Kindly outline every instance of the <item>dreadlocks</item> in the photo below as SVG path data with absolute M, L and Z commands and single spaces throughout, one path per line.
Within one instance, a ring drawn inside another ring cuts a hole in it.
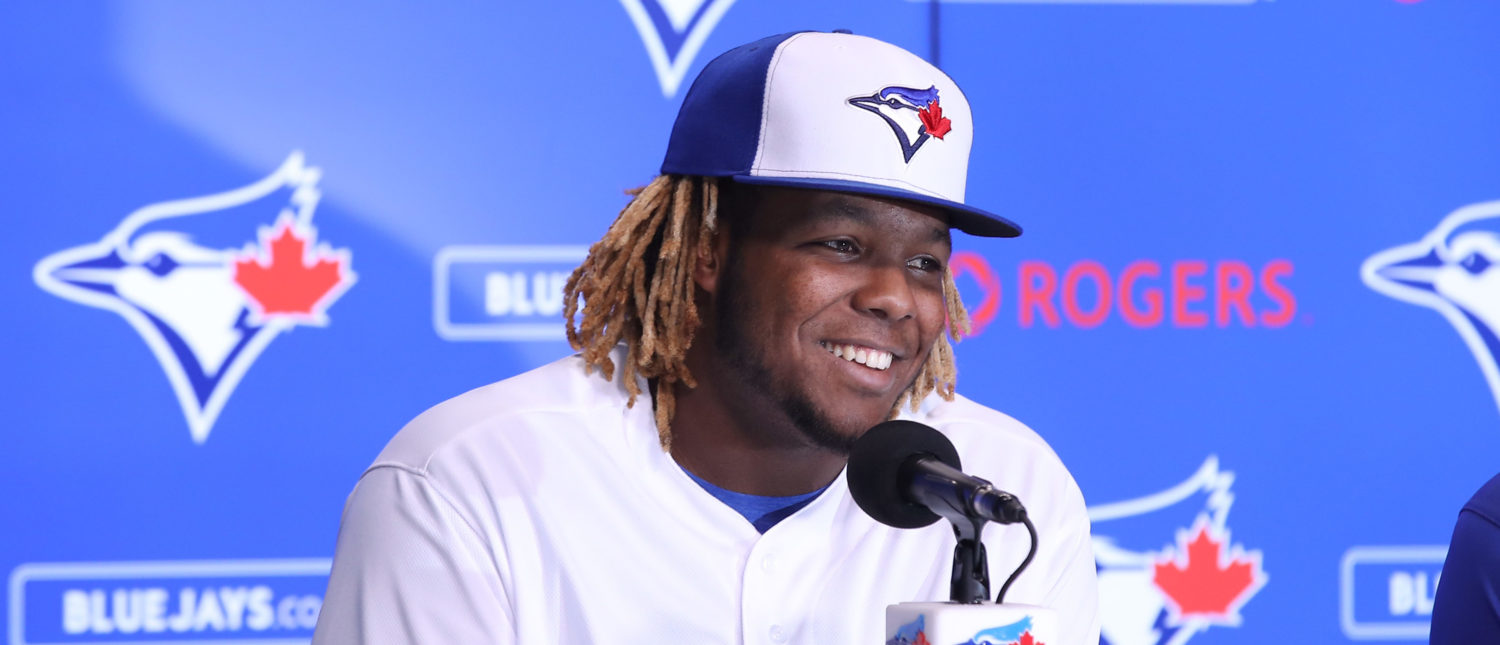
M 565 313 L 568 339 L 573 348 L 580 351 L 588 369 L 598 368 L 607 379 L 613 379 L 615 366 L 609 354 L 623 340 L 628 351 L 620 374 L 632 405 L 641 392 L 636 376 L 650 380 L 654 389 L 655 416 L 662 448 L 670 448 L 670 427 L 675 411 L 675 386 L 696 387 L 696 382 L 686 366 L 686 353 L 701 322 L 694 299 L 696 285 L 691 276 L 697 258 L 709 254 L 719 227 L 719 178 L 662 174 L 646 186 L 629 192 L 634 197 L 565 284 Z M 905 403 L 916 409 L 922 399 L 932 391 L 951 401 L 957 377 L 949 339 L 940 335 L 912 386 L 901 395 L 892 410 L 893 417 Z M 955 341 L 969 332 L 969 320 L 950 271 L 946 271 L 943 284 L 949 334 Z M 574 322 L 583 298 L 581 323 Z

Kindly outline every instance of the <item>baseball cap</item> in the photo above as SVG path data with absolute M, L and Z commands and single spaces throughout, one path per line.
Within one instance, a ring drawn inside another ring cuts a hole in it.
M 796 32 L 767 37 L 728 51 L 706 65 L 685 96 L 670 138 L 661 173 L 729 177 L 740 183 L 829 190 L 901 199 L 942 208 L 949 213 L 951 227 L 979 237 L 1016 237 L 1022 230 L 1005 218 L 964 203 L 973 122 L 967 100 L 956 84 L 942 71 L 908 51 L 876 39 L 843 32 Z

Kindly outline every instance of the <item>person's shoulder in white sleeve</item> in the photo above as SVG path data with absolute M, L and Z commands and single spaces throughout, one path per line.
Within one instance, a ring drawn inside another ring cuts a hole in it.
M 498 533 L 495 505 L 504 503 L 504 488 L 522 498 L 532 471 L 526 466 L 538 460 L 538 433 L 546 432 L 548 442 L 566 442 L 587 430 L 568 430 L 558 417 L 580 418 L 618 398 L 600 395 L 595 389 L 617 390 L 619 385 L 583 375 L 583 364 L 574 356 L 521 375 L 468 392 L 429 409 L 398 432 L 357 483 L 345 506 L 329 586 L 314 639 L 314 643 L 515 642 L 515 615 L 509 585 L 509 560 L 494 538 Z

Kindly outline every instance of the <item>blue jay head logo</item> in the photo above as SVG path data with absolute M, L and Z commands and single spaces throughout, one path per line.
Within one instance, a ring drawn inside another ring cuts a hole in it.
M 1048 645 L 1035 639 L 1032 633 L 1034 626 L 1034 618 L 1028 614 L 1019 620 L 1009 624 L 983 629 L 965 641 L 953 645 Z M 925 614 L 919 614 L 915 619 L 897 628 L 894 635 L 886 641 L 886 645 L 936 645 L 927 636 L 925 622 Z
M 674 96 L 708 36 L 735 0 L 621 0 L 646 49 L 665 99 Z
M 1028 614 L 1020 620 L 1010 624 L 981 630 L 968 640 L 960 645 L 1046 645 L 1035 640 L 1031 632 L 1033 628 L 1033 618 Z
M 943 116 L 937 89 L 933 85 L 924 90 L 897 86 L 887 86 L 868 96 L 861 96 L 848 99 L 849 104 L 874 114 L 882 119 L 889 127 L 896 138 L 902 152 L 904 161 L 908 163 L 919 149 L 931 138 L 942 140 L 952 129 L 951 120 Z
M 196 443 L 204 442 L 226 401 L 252 363 L 277 335 L 300 325 L 327 325 L 326 309 L 355 281 L 348 249 L 336 250 L 317 242 L 312 217 L 320 196 L 317 186 L 320 170 L 305 166 L 301 153 L 293 153 L 276 172 L 252 185 L 219 194 L 154 204 L 135 211 L 98 241 L 50 254 L 34 267 L 33 278 L 41 288 L 63 299 L 117 313 L 137 331 L 164 369 Z
M 1240 610 L 1269 580 L 1262 566 L 1262 553 L 1232 542 L 1226 519 L 1233 501 L 1233 473 L 1220 470 L 1217 458 L 1210 455 L 1194 474 L 1171 488 L 1133 499 L 1089 507 L 1089 514 L 1093 527 L 1093 545 L 1100 587 L 1101 645 L 1181 645 L 1212 627 L 1232 627 L 1241 624 Z
M 1500 308 L 1500 200 L 1467 206 L 1450 214 L 1421 239 L 1376 253 L 1364 262 L 1361 271 L 1362 282 L 1376 291 L 1402 301 L 1431 308 L 1444 315 L 1463 338 L 1480 366 L 1496 402 L 1500 406 Z

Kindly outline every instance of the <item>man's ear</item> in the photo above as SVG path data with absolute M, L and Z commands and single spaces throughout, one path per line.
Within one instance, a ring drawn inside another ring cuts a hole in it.
M 712 241 L 707 249 L 700 248 L 695 256 L 692 277 L 700 289 L 709 294 L 716 293 L 718 285 L 722 279 L 727 267 L 729 246 L 728 232 L 721 228 L 714 236 Z

